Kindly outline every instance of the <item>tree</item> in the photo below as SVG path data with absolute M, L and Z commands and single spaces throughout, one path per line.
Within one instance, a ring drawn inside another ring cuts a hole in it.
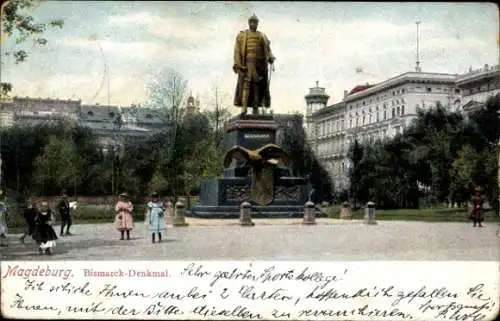
M 355 207 L 357 203 L 357 196 L 362 189 L 360 185 L 362 177 L 362 170 L 360 166 L 362 160 L 364 155 L 364 150 L 363 146 L 359 143 L 357 139 L 355 138 L 354 142 L 350 148 L 348 153 L 348 157 L 351 161 L 351 165 L 349 171 L 350 185 L 350 189 L 353 201 Z
M 48 143 L 43 149 L 43 153 L 35 159 L 34 163 L 35 169 L 34 177 L 37 184 L 42 187 L 40 191 L 44 192 L 48 190 L 44 187 L 48 185 L 51 187 L 49 191 L 54 195 L 61 189 L 73 185 L 75 176 L 78 176 L 78 159 L 75 145 L 69 140 L 61 139 L 56 136 L 51 136 Z
M 228 107 L 230 105 L 227 103 L 228 97 L 228 93 L 222 93 L 217 85 L 214 85 L 210 94 L 209 102 L 209 106 L 213 106 L 213 109 L 209 109 L 205 110 L 204 114 L 208 117 L 209 121 L 214 133 L 213 143 L 218 150 L 223 140 L 224 134 L 224 124 L 231 119 L 231 113 Z
M 148 85 L 148 95 L 146 105 L 151 108 L 158 108 L 162 110 L 170 123 L 181 123 L 184 110 L 182 106 L 187 94 L 187 80 L 184 79 L 183 75 L 173 69 L 169 68 L 167 69 L 162 69 L 153 75 L 152 79 Z
M 62 28 L 64 24 L 63 19 L 55 19 L 44 23 L 36 21 L 28 12 L 36 8 L 40 3 L 40 1 L 28 0 L 10 0 L 3 4 L 1 11 L 2 27 L 2 34 L 8 39 L 12 39 L 14 43 L 12 48 L 3 51 L 4 56 L 12 56 L 16 64 L 24 62 L 28 57 L 29 53 L 23 45 L 27 40 L 32 39 L 36 45 L 46 45 L 49 41 L 41 35 L 49 28 Z M 12 89 L 11 83 L 0 83 L 0 97 L 8 96 Z
M 296 176 L 309 177 L 310 182 L 314 191 L 312 198 L 313 202 L 328 201 L 333 201 L 333 182 L 328 172 L 316 157 L 311 147 L 307 141 L 306 134 L 301 124 L 301 115 L 297 114 L 291 126 L 284 129 L 282 142 L 281 142 L 283 150 L 289 155 L 293 162 L 291 169 Z

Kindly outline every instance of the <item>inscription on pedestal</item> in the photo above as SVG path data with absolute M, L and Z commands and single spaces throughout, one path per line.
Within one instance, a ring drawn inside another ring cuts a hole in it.
M 245 133 L 244 136 L 245 139 L 261 139 L 270 140 L 272 139 L 272 135 L 269 133 Z

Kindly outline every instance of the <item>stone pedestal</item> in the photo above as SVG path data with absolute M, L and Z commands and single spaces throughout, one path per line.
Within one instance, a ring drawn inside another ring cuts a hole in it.
M 313 202 L 308 201 L 305 205 L 304 211 L 304 215 L 303 219 L 302 224 L 308 225 L 312 225 L 316 224 L 315 217 L 315 206 Z
M 375 203 L 374 203 L 370 201 L 370 202 L 367 203 L 365 210 L 364 223 L 366 224 L 373 225 L 377 224 L 376 218 Z
M 248 202 L 243 202 L 240 207 L 240 219 L 239 221 L 241 226 L 253 226 L 255 225 L 252 220 L 251 215 L 252 205 Z
M 199 218 L 228 218 L 235 219 L 240 217 L 241 204 L 246 201 L 252 205 L 252 218 L 301 218 L 304 214 L 304 204 L 308 199 L 309 188 L 307 179 L 303 177 L 297 177 L 293 176 L 290 169 L 285 167 L 279 167 L 275 169 L 274 190 L 273 201 L 265 206 L 261 206 L 251 199 L 251 181 L 249 175 L 250 168 L 245 166 L 234 159 L 229 167 L 222 170 L 222 177 L 215 179 L 202 179 L 200 185 L 199 202 L 188 211 L 187 215 Z M 245 115 L 230 121 L 226 127 L 225 146 L 227 150 L 235 146 L 240 146 L 247 149 L 254 150 L 262 147 L 267 144 L 276 144 L 276 133 L 278 126 L 272 115 Z M 316 215 L 320 216 L 321 212 L 317 210 Z
M 175 205 L 175 213 L 173 219 L 173 226 L 175 227 L 179 227 L 188 226 L 188 225 L 185 220 L 185 216 L 186 210 L 185 205 L 182 201 L 178 201 Z
M 350 207 L 350 203 L 346 202 L 345 202 L 341 204 L 340 219 L 352 219 L 352 217 Z

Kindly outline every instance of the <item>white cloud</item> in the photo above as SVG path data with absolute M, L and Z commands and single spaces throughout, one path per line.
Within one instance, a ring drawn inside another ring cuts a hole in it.
M 376 15 L 344 18 L 341 13 L 332 13 L 330 19 L 321 19 L 307 16 L 308 12 L 288 12 L 283 7 L 278 13 L 262 12 L 260 28 L 271 40 L 273 50 L 277 58 L 276 71 L 272 76 L 271 91 L 275 111 L 283 112 L 305 108 L 304 96 L 317 79 L 328 90 L 331 104 L 341 99 L 345 88 L 349 90 L 359 83 L 379 81 L 413 69 L 415 64 L 416 44 L 416 27 L 412 20 L 402 24 L 383 15 Z M 216 80 L 222 92 L 227 93 L 231 104 L 236 78 L 231 69 L 234 41 L 238 32 L 246 27 L 246 18 L 236 11 L 218 12 L 216 18 L 190 14 L 175 15 L 172 10 L 166 15 L 159 10 L 155 12 L 141 11 L 131 14 L 109 16 L 104 28 L 118 31 L 99 42 L 111 66 L 112 76 L 112 102 L 126 105 L 144 100 L 149 68 L 173 67 L 187 78 L 194 94 L 206 95 Z M 463 71 L 470 65 L 479 66 L 496 60 L 496 31 L 492 29 L 492 34 L 476 34 L 473 29 L 443 21 L 430 19 L 420 24 L 421 40 L 420 52 L 423 70 L 453 73 Z M 65 90 L 87 96 L 92 96 L 100 79 L 101 72 L 85 84 L 85 70 L 80 69 L 81 74 L 76 74 L 77 67 L 67 74 L 77 78 L 55 78 L 47 83 L 47 93 L 56 89 L 61 93 Z M 82 60 L 91 53 L 96 58 L 99 54 L 99 47 L 95 40 L 72 35 L 60 40 L 59 58 L 61 64 L 69 64 L 64 59 L 64 49 L 81 50 Z M 117 35 L 131 31 L 138 41 Z M 365 72 L 360 74 L 355 73 L 356 67 L 362 67 Z M 101 104 L 106 102 L 105 94 L 100 94 Z M 57 81 L 66 82 L 66 85 L 57 87 Z M 25 86 L 34 91 L 36 86 Z

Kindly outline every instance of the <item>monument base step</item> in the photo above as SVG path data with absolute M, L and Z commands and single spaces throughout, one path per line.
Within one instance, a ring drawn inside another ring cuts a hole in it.
M 240 216 L 240 206 L 209 206 L 197 204 L 186 212 L 186 217 L 210 219 L 238 219 Z M 252 219 L 265 218 L 302 218 L 304 215 L 304 206 L 268 206 L 264 207 L 256 206 L 252 206 L 251 215 Z M 323 213 L 318 209 L 316 209 L 315 217 L 320 218 L 328 217 Z

